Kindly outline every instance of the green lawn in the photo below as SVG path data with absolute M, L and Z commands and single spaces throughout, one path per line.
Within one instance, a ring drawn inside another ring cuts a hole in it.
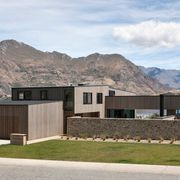
M 35 144 L 24 146 L 6 145 L 0 146 L 0 157 L 22 158 L 39 159 L 61 160 L 76 161 L 101 162 L 124 163 L 150 164 L 173 165 L 180 165 L 180 145 L 172 145 L 150 144 L 139 144 L 121 143 L 99 142 L 66 141 L 56 140 L 50 140 L 52 141 L 43 142 Z

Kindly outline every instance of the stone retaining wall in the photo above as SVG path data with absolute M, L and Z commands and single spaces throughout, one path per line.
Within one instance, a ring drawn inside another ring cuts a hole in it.
M 118 135 L 121 139 L 125 136 L 129 136 L 132 138 L 138 136 L 140 136 L 142 140 L 143 139 L 151 138 L 152 139 L 160 139 L 158 138 L 169 139 L 175 138 L 179 140 L 180 140 L 180 120 L 150 120 L 128 119 L 117 119 L 107 118 L 103 119 L 97 118 L 88 118 L 74 117 L 70 117 L 72 118 L 68 118 L 67 127 L 67 135 L 77 136 L 82 135 L 92 136 L 95 135 L 102 135 L 111 136 Z

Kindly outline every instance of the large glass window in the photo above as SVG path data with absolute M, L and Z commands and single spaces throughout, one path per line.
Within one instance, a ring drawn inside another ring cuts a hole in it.
M 177 115 L 180 115 L 180 109 L 177 109 L 176 112 Z
M 97 93 L 97 104 L 102 104 L 103 102 L 103 93 Z
M 135 111 L 134 110 L 126 109 L 127 110 L 123 109 L 108 109 L 107 112 L 107 117 L 112 118 L 134 118 L 135 116 Z
M 48 98 L 48 91 L 47 90 L 44 90 L 40 91 L 40 99 L 43 100 L 47 100 Z
M 92 93 L 86 92 L 84 92 L 83 95 L 83 104 L 92 104 Z

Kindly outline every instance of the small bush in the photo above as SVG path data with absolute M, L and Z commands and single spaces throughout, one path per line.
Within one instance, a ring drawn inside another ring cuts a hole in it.
M 177 139 L 173 138 L 170 140 L 170 144 L 173 144 L 176 140 Z
M 117 132 L 115 132 L 113 136 L 113 138 L 114 140 L 119 139 L 120 139 L 119 133 Z
M 165 140 L 161 137 L 160 136 L 159 143 L 161 143 Z
M 152 139 L 150 138 L 147 139 L 148 143 L 151 143 Z
M 113 140 L 116 140 L 116 138 L 117 137 L 113 136 Z
M 93 135 L 92 139 L 95 140 L 97 138 L 96 135 Z
M 81 133 L 80 132 L 79 137 L 86 140 L 88 136 L 88 134 L 86 133 Z
M 137 136 L 133 138 L 135 141 L 140 142 L 141 141 L 141 137 L 139 136 Z
M 127 141 L 131 138 L 129 137 L 131 136 L 127 135 L 123 137 L 124 141 Z
M 103 133 L 100 137 L 101 140 L 105 141 L 106 139 L 106 135 L 103 135 Z

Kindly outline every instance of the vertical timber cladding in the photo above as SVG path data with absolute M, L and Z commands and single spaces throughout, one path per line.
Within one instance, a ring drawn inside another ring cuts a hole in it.
M 10 139 L 10 134 L 13 133 L 19 133 L 28 134 L 28 106 L 26 105 L 0 105 L 0 138 L 3 139 Z
M 28 112 L 28 140 L 30 140 L 48 137 L 63 134 L 63 102 L 61 101 L 57 102 L 53 102 L 38 104 L 29 105 Z
M 180 95 L 165 95 L 164 98 L 164 108 L 167 109 L 172 110 L 176 110 L 180 109 Z
M 106 105 L 105 103 L 106 109 L 159 109 L 160 107 L 160 103 L 159 105 L 160 100 L 159 96 L 116 96 L 112 97 L 106 97 Z

